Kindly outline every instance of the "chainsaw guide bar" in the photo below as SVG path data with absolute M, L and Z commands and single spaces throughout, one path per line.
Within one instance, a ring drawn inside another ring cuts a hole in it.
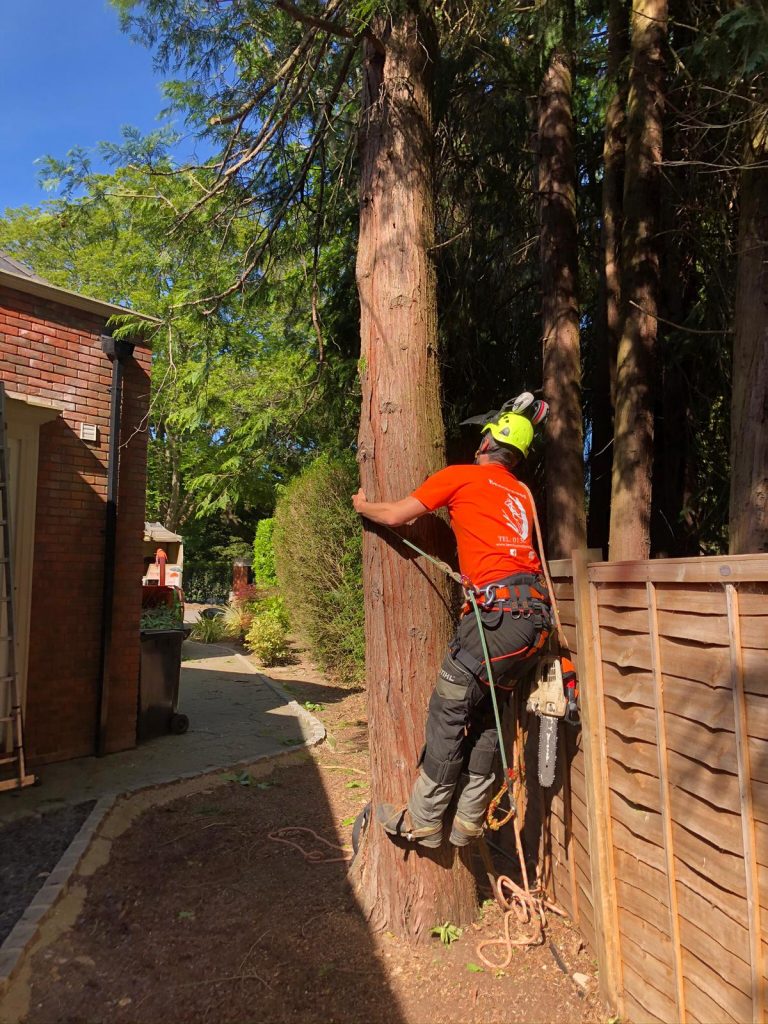
M 527 711 L 539 717 L 538 777 L 540 785 L 545 788 L 550 788 L 554 784 L 557 750 L 558 720 L 565 715 L 567 708 L 567 700 L 564 689 L 560 657 L 546 656 L 539 659 L 536 677 L 526 704 Z

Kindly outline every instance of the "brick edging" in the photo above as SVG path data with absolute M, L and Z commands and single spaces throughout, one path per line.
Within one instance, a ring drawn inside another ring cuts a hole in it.
M 288 705 L 292 707 L 303 727 L 304 741 L 290 749 L 278 752 L 270 752 L 245 760 L 181 774 L 174 779 L 104 796 L 100 798 L 56 865 L 12 929 L 0 946 L 0 998 L 5 994 L 12 977 L 24 956 L 38 936 L 40 926 L 71 880 L 99 828 L 120 797 L 220 772 L 240 764 L 254 764 L 262 760 L 277 759 L 303 747 L 316 746 L 326 738 L 326 729 L 319 720 L 305 709 L 280 685 L 256 670 L 252 663 L 242 654 L 224 645 L 214 645 L 225 649 L 245 663 L 251 674 L 257 677 Z
M 96 832 L 115 803 L 117 795 L 113 794 L 100 798 L 42 886 L 0 946 L 0 997 L 4 992 L 17 966 L 31 944 L 37 937 L 40 924 L 58 900 L 87 851 Z

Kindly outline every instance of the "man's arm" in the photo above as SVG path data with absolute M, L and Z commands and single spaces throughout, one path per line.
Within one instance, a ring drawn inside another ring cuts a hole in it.
M 419 500 L 410 496 L 395 502 L 380 502 L 376 503 L 367 501 L 364 491 L 360 489 L 352 498 L 352 502 L 355 509 L 359 514 L 379 524 L 394 527 L 401 526 L 430 512 Z

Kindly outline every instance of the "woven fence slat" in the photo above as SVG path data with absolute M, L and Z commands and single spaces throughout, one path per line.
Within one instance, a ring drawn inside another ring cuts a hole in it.
M 766 1021 L 768 982 L 768 555 L 706 557 L 627 563 L 589 563 L 584 553 L 576 554 L 571 562 L 559 563 L 558 590 L 572 640 L 578 641 L 578 664 L 583 716 L 582 729 L 569 752 L 560 790 L 552 800 L 552 846 L 558 889 L 572 906 L 575 892 L 580 931 L 598 956 L 602 993 L 628 1022 Z

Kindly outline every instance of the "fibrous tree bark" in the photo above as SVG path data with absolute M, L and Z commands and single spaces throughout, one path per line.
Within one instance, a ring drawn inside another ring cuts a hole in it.
M 734 554 L 768 551 L 768 167 L 768 107 L 759 106 L 750 122 L 745 163 L 741 173 L 738 250 L 732 380 L 731 431 L 731 475 L 729 519 L 729 551 Z
M 623 68 L 628 46 L 628 0 L 610 0 L 608 15 L 608 56 L 606 73 L 612 92 L 606 111 L 603 151 L 600 300 L 599 322 L 593 392 L 588 539 L 590 547 L 601 547 L 607 543 L 610 520 L 610 506 L 613 423 L 613 410 L 615 398 L 617 352 L 622 329 L 621 294 L 621 242 L 626 120 L 626 81 Z
M 430 249 L 434 245 L 433 134 L 431 92 L 435 45 L 431 22 L 413 6 L 400 16 L 372 26 L 380 45 L 365 41 L 363 121 L 361 132 L 360 230 L 356 272 L 361 309 L 361 359 L 362 408 L 358 452 L 362 486 L 370 500 L 398 500 L 444 464 L 444 431 L 441 408 L 437 341 L 436 280 Z M 425 711 L 450 629 L 450 590 L 445 576 L 411 557 L 393 535 L 368 523 L 364 529 L 363 566 L 372 804 L 387 801 L 402 807 L 408 798 L 424 736 Z M 392 843 L 380 827 L 372 825 L 363 849 L 358 877 L 359 897 L 372 924 L 416 941 L 426 938 L 437 921 L 468 922 L 476 910 L 476 895 L 472 876 L 450 846 L 436 852 L 407 852 Z M 414 539 L 424 550 L 435 551 L 442 523 L 430 515 L 410 528 Z
M 609 558 L 617 560 L 648 558 L 650 551 L 650 520 L 652 485 L 654 418 L 653 413 L 653 379 L 657 330 L 659 279 L 658 229 L 667 28 L 667 0 L 635 0 L 631 20 L 631 61 L 627 117 L 627 136 L 623 201 L 622 262 L 622 296 L 623 328 L 618 350 L 616 376 Z
M 551 407 L 547 424 L 546 493 L 547 497 L 548 555 L 555 558 L 570 557 L 572 551 L 586 543 L 579 317 L 577 279 L 576 175 L 572 105 L 573 83 L 572 54 L 564 45 L 553 50 L 540 87 L 538 110 L 538 184 L 540 204 L 540 251 L 542 286 L 543 392 Z

